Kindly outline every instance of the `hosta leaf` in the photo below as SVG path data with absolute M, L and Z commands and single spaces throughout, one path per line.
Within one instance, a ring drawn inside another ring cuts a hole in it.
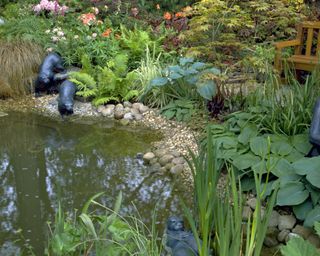
M 234 158 L 232 163 L 237 169 L 242 170 L 246 169 L 256 164 L 261 161 L 261 158 L 250 153 L 246 153 L 248 154 L 241 155 L 235 158 Z
M 286 159 L 280 158 L 277 159 L 273 158 L 272 159 L 270 162 L 271 171 L 275 176 L 280 177 L 282 176 L 295 174 L 295 172 L 293 168 L 289 162 Z
M 293 163 L 292 164 L 293 167 L 296 173 L 300 175 L 305 175 L 309 173 L 310 172 L 315 172 L 320 170 L 320 156 L 316 157 L 308 158 L 305 157 Z
M 298 181 L 293 181 L 287 183 L 280 187 L 280 188 L 277 195 L 277 204 L 281 206 L 286 205 L 290 205 L 290 206 L 294 205 L 298 205 L 302 203 L 309 197 L 309 193 L 306 189 L 303 183 Z
M 316 205 L 319 200 L 320 196 L 319 189 L 313 187 L 312 185 L 308 184 L 307 183 L 306 187 L 310 193 L 311 197 L 311 198 L 313 205 Z
M 206 69 L 205 72 L 207 73 L 211 73 L 215 75 L 220 75 L 221 73 L 221 71 L 219 69 L 215 68 L 209 68 L 211 69 Z
M 307 200 L 301 204 L 293 206 L 293 211 L 296 217 L 301 220 L 305 220 L 307 214 L 312 210 L 313 206 L 311 201 L 309 200 Z
M 180 66 L 176 65 L 174 66 L 169 66 L 168 68 L 168 72 L 171 73 L 177 73 L 184 74 L 184 71 Z
M 151 86 L 155 87 L 162 86 L 166 85 L 169 81 L 166 77 L 160 77 L 153 79 L 151 82 Z
M 290 153 L 290 154 L 284 157 L 287 160 L 291 163 L 296 161 L 304 157 L 304 154 L 300 153 L 299 151 L 294 148 L 293 149 Z
M 166 118 L 170 120 L 171 119 L 176 115 L 176 110 L 167 110 L 162 113 Z
M 284 246 L 282 246 L 280 250 L 282 255 L 287 256 L 307 256 L 305 255 L 312 256 L 319 256 L 319 254 L 315 246 L 311 244 L 308 240 L 304 240 L 303 238 L 299 237 L 295 237 L 291 239 L 290 239 L 288 243 Z
M 238 141 L 243 144 L 248 144 L 251 138 L 256 136 L 258 134 L 258 130 L 256 125 L 250 124 L 248 124 L 242 129 L 240 135 L 238 137 Z
M 200 69 L 204 68 L 206 65 L 205 63 L 201 62 L 196 62 L 192 64 L 191 67 L 192 68 L 197 70 Z
M 216 143 L 219 148 L 222 146 L 225 149 L 236 149 L 238 143 L 235 137 L 231 137 L 228 136 L 224 137 L 220 137 L 216 139 L 215 140 Z
M 175 80 L 182 78 L 182 77 L 183 76 L 178 73 L 174 73 L 176 72 L 172 73 L 169 75 L 169 77 L 170 79 Z
M 320 162 L 319 165 L 319 169 L 315 170 L 317 169 L 310 170 L 307 174 L 306 179 L 314 186 L 318 188 L 320 188 Z M 312 157 L 311 159 L 313 159 Z
M 278 155 L 285 156 L 289 154 L 292 150 L 293 147 L 288 142 L 282 141 L 277 141 L 271 144 L 271 152 Z
M 216 86 L 214 82 L 215 81 L 209 80 L 205 80 L 207 81 L 202 81 L 197 83 L 196 85 L 197 87 L 197 91 L 203 98 L 208 100 L 212 100 L 212 99 L 216 94 Z
M 183 66 L 184 66 L 188 63 L 192 63 L 194 60 L 194 58 L 190 58 L 186 57 L 184 58 L 180 58 L 179 61 L 180 65 Z
M 253 153 L 259 156 L 264 157 L 267 155 L 268 151 L 268 142 L 266 138 L 262 137 L 255 137 L 250 139 L 250 148 Z
M 267 161 L 263 160 L 261 161 L 256 164 L 252 166 L 252 170 L 257 173 L 262 174 L 267 173 L 267 169 L 266 162 Z
M 313 227 L 313 226 L 315 222 L 319 222 L 320 220 L 320 206 L 319 205 L 315 206 L 311 211 L 310 210 L 306 216 L 306 218 L 304 222 L 304 226 L 309 227 Z
M 312 147 L 312 146 L 309 142 L 308 135 L 306 134 L 300 134 L 292 137 L 292 145 L 301 153 L 305 155 L 309 152 Z
M 191 68 L 187 68 L 189 69 L 185 70 L 185 74 L 186 76 L 195 75 L 199 73 L 196 69 Z

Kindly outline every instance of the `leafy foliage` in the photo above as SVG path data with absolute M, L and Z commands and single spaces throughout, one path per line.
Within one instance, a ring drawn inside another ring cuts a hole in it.
M 128 67 L 127 66 L 128 59 L 127 55 L 123 54 L 119 54 L 114 58 L 107 62 L 107 66 L 103 67 L 103 68 L 99 66 L 95 68 L 95 72 L 93 76 L 86 73 L 76 72 L 71 74 L 71 81 L 75 83 L 78 87 L 77 95 L 85 97 L 93 97 L 93 104 L 98 105 L 104 104 L 111 101 L 115 101 L 118 102 L 126 100 L 130 100 L 138 95 L 138 91 L 133 88 L 135 82 L 137 77 L 136 73 L 127 71 Z
M 275 0 L 266 1 L 262 0 L 248 1 L 235 0 L 237 1 L 227 0 L 216 1 L 206 0 L 202 0 L 194 5 L 193 16 L 189 24 L 191 28 L 183 34 L 185 39 L 192 47 L 187 51 L 196 56 L 201 55 L 213 60 L 226 59 L 240 58 L 243 53 L 242 50 L 253 44 L 263 42 L 272 42 L 275 38 L 280 39 L 288 39 L 295 35 L 295 24 L 304 18 L 303 11 L 297 9 L 287 1 Z
M 296 237 L 291 239 L 290 239 L 288 243 L 284 246 L 281 247 L 281 254 L 284 256 L 302 256 L 306 255 L 315 256 L 319 256 L 319 253 L 315 246 L 308 241 L 300 237 Z
M 171 102 L 167 105 L 161 109 L 161 114 L 167 118 L 167 119 L 171 119 L 175 118 L 176 120 L 180 122 L 181 121 L 185 122 L 190 121 L 191 118 L 195 111 L 194 106 L 194 102 L 186 99 L 179 99 L 181 100 L 176 100 Z
M 162 76 L 152 80 L 142 96 L 142 101 L 152 93 L 157 93 L 162 100 L 157 102 L 157 106 L 163 107 L 168 104 L 173 99 L 177 99 L 186 98 L 191 100 L 210 99 L 215 96 L 217 88 L 216 81 L 218 80 L 221 73 L 219 69 L 214 68 L 210 65 L 202 62 L 195 62 L 193 58 L 180 58 L 179 65 L 170 66 L 162 71 Z

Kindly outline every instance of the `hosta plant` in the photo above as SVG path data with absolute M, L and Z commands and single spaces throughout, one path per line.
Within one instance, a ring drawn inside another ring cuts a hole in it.
M 179 99 L 181 100 L 176 100 L 171 102 L 167 105 L 165 107 L 161 108 L 161 114 L 167 118 L 167 119 L 171 119 L 175 118 L 178 121 L 182 121 L 186 122 L 191 120 L 191 118 L 195 111 L 195 104 L 194 102 L 187 99 Z

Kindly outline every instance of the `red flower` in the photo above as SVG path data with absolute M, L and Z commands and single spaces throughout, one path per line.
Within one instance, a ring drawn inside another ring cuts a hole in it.
M 163 16 L 165 20 L 171 20 L 172 16 L 169 12 L 165 12 Z

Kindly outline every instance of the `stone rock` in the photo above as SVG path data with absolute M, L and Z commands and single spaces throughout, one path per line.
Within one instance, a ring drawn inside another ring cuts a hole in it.
M 174 150 L 170 151 L 170 153 L 171 154 L 175 157 L 180 157 L 181 156 L 180 152 L 177 151 L 177 150 Z
M 104 117 L 108 117 L 113 116 L 114 112 L 114 110 L 110 108 L 105 108 L 103 109 L 102 109 L 101 113 Z
M 249 206 L 250 206 L 251 209 L 255 210 L 257 201 L 256 198 L 251 198 L 245 203 Z
M 105 106 L 101 105 L 99 107 L 98 105 L 97 112 L 100 113 L 105 109 Z
M 107 104 L 106 107 L 107 108 L 113 109 L 114 110 L 115 109 L 115 105 L 113 104 Z
M 167 163 L 165 166 L 166 170 L 169 170 L 167 171 L 171 170 L 171 168 L 175 165 L 172 163 Z
M 130 113 L 125 113 L 123 117 L 123 119 L 128 120 L 130 121 L 134 119 L 133 115 L 131 114 L 133 113 L 128 112 Z
M 160 164 L 158 162 L 156 163 L 153 165 L 152 164 L 152 169 L 157 171 L 161 169 L 159 168 L 162 168 Z
M 296 225 L 292 230 L 292 232 L 297 234 L 303 238 L 306 239 L 312 234 L 313 230 L 309 228 L 305 227 L 301 225 Z
M 312 234 L 306 239 L 317 248 L 319 248 L 320 246 L 320 239 L 316 234 Z
M 242 215 L 242 219 L 243 221 L 247 221 L 249 218 L 249 217 L 252 213 L 252 211 L 250 207 L 248 206 L 244 206 L 243 208 Z
M 184 166 L 180 164 L 178 165 L 173 166 L 170 170 L 170 173 L 174 175 L 178 175 L 183 171 L 184 167 Z
M 268 225 L 268 227 L 277 227 L 279 223 L 279 219 L 280 215 L 278 212 L 273 210 L 270 217 Z
M 265 237 L 264 241 L 264 245 L 270 248 L 277 246 L 279 244 L 276 238 L 267 236 L 268 237 Z
M 133 103 L 132 106 L 132 108 L 139 110 L 141 105 L 143 104 L 140 103 Z
M 293 233 L 290 232 L 287 236 L 285 241 L 286 243 L 291 239 L 297 237 L 301 237 L 297 234 Z
M 130 101 L 125 101 L 123 104 L 124 107 L 127 108 L 125 107 L 131 108 L 132 107 L 132 103 L 128 102 Z
M 171 162 L 173 158 L 173 156 L 169 154 L 167 154 L 163 155 L 159 160 L 159 164 L 160 162 L 161 166 L 165 166 L 166 164 Z
M 148 111 L 149 109 L 150 108 L 144 105 L 142 103 L 139 107 L 140 114 L 141 112 L 142 114 Z
M 159 158 L 165 155 L 166 153 L 167 155 L 167 150 L 165 149 L 158 149 L 154 151 L 154 152 L 157 158 L 158 157 Z
M 288 234 L 289 236 L 290 231 L 285 229 L 281 231 L 280 231 L 277 237 L 277 240 L 282 243 L 284 243 L 287 239 Z
M 125 113 L 131 113 L 131 109 L 127 107 L 125 107 L 124 110 Z
M 157 163 L 158 161 L 158 159 L 156 157 L 150 160 L 150 165 L 153 165 Z
M 120 104 L 119 104 L 115 107 L 114 114 L 115 119 L 119 119 L 118 120 L 123 118 L 125 113 L 124 114 L 124 109 L 122 105 Z
M 163 175 L 163 173 L 164 175 L 167 171 L 166 167 L 162 167 L 159 169 L 159 173 Z
M 268 227 L 266 232 L 266 236 L 277 237 L 279 233 L 279 230 L 275 227 Z
M 296 218 L 292 215 L 280 215 L 279 218 L 279 222 L 278 227 L 280 231 L 286 229 L 287 229 L 291 230 L 294 226 L 296 222 Z
M 131 107 L 130 112 L 134 115 L 139 114 L 140 116 L 140 113 L 138 109 L 132 108 Z
M 134 119 L 138 121 L 139 121 L 143 119 L 143 115 L 139 114 L 134 114 Z
M 172 161 L 172 163 L 176 165 L 180 164 L 184 164 L 185 160 L 183 157 L 177 157 L 179 158 L 174 158 Z
M 150 163 L 151 160 L 155 158 L 155 154 L 151 152 L 148 152 L 143 155 L 143 159 L 146 163 Z

